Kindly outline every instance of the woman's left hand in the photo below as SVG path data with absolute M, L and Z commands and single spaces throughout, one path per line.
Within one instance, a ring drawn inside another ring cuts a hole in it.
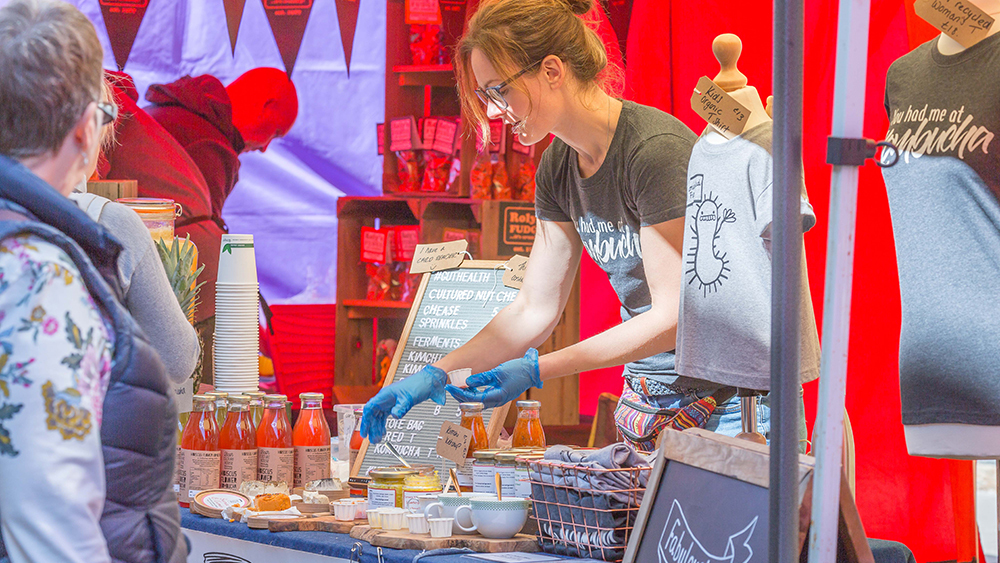
M 502 405 L 515 399 L 531 387 L 542 388 L 538 362 L 538 351 L 531 347 L 522 358 L 508 361 L 491 370 L 473 375 L 466 380 L 467 388 L 459 388 L 449 384 L 445 388 L 458 402 L 482 402 L 487 409 Z

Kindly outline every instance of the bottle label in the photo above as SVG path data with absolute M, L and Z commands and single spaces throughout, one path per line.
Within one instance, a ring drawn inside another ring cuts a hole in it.
M 462 487 L 472 487 L 474 483 L 473 478 L 473 470 L 474 458 L 467 458 L 465 464 L 461 466 L 457 466 L 456 470 L 458 485 Z
M 181 500 L 187 502 L 201 491 L 219 488 L 220 472 L 220 451 L 203 451 L 182 449 L 182 463 L 183 467 L 180 473 L 180 484 Z
M 258 464 L 257 479 L 261 481 L 269 481 L 291 483 L 293 478 L 294 448 L 268 448 L 262 447 L 258 449 Z
M 368 509 L 373 509 L 389 507 L 396 507 L 396 495 L 397 491 L 395 488 L 391 489 L 379 489 L 369 487 L 368 492 Z
M 294 488 L 304 487 L 306 483 L 316 480 L 331 478 L 331 446 L 296 446 L 294 458 Z
M 517 468 L 515 471 L 515 491 L 514 496 L 521 498 L 531 498 L 531 485 L 527 468 Z
M 257 449 L 243 450 L 227 450 L 221 450 L 221 472 L 220 487 L 224 489 L 237 490 L 244 481 L 256 480 L 257 474 Z
M 516 488 L 515 478 L 516 468 L 514 467 L 496 467 L 496 474 L 500 475 L 501 483 L 501 490 L 502 496 L 514 497 Z
M 177 445 L 175 458 L 174 471 L 172 482 L 176 498 L 179 502 L 181 500 L 180 491 L 180 474 L 181 472 L 183 459 L 182 454 L 182 449 L 180 445 Z
M 493 464 L 484 465 L 480 464 L 474 464 L 473 469 L 473 492 L 478 493 L 485 493 L 496 494 L 495 485 L 495 479 L 496 469 Z

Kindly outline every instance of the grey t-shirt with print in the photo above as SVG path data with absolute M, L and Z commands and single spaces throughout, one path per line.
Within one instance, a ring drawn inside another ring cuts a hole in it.
M 770 241 L 772 210 L 772 124 L 769 120 L 730 140 L 725 140 L 716 133 L 705 133 L 694 146 L 688 168 L 688 185 L 684 248 L 685 261 L 677 341 L 677 371 L 681 374 L 735 387 L 765 390 L 770 388 L 771 312 L 771 264 Z M 819 376 L 820 348 L 807 275 L 803 268 L 800 307 L 801 317 L 800 382 L 811 381 Z M 801 214 L 804 230 L 811 228 L 817 221 L 803 188 Z
M 577 153 L 557 138 L 544 153 L 536 175 L 536 215 L 541 220 L 573 223 L 590 257 L 605 271 L 621 305 L 622 322 L 651 309 L 651 299 L 643 265 L 639 229 L 681 217 L 684 211 L 687 163 L 696 135 L 676 118 L 657 109 L 623 101 L 622 111 L 606 158 L 596 173 L 586 179 L 580 177 Z M 706 383 L 678 377 L 674 367 L 674 353 L 670 351 L 625 364 L 625 376 L 644 377 L 683 389 L 705 388 Z
M 902 418 L 904 425 L 946 423 L 1000 426 L 1000 196 L 1000 88 L 1000 34 L 996 34 L 958 54 L 946 57 L 937 50 L 937 37 L 892 63 L 886 78 L 885 105 L 890 124 L 885 138 L 900 147 L 899 163 L 883 170 L 891 215 L 899 277 L 901 305 L 899 360 Z

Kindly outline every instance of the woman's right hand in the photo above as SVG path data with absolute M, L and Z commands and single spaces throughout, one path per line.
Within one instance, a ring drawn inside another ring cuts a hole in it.
M 429 399 L 440 405 L 445 405 L 446 397 L 444 390 L 448 375 L 438 367 L 428 365 L 416 373 L 385 387 L 364 406 L 360 430 L 361 437 L 369 439 L 370 443 L 379 443 L 385 436 L 386 419 L 390 414 L 397 419 L 401 418 L 415 405 Z
M 537 349 L 531 348 L 525 353 L 524 357 L 508 361 L 491 370 L 470 376 L 466 381 L 468 388 L 460 388 L 447 384 L 446 389 L 458 402 L 482 402 L 486 408 L 492 408 L 510 402 L 532 387 L 542 388 L 539 370 Z

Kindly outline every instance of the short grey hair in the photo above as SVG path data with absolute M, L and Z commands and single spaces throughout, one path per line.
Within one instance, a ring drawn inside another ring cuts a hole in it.
M 12 0 L 0 9 L 0 154 L 20 159 L 57 151 L 89 104 L 101 99 L 103 51 L 93 25 L 77 8 L 61 0 Z

